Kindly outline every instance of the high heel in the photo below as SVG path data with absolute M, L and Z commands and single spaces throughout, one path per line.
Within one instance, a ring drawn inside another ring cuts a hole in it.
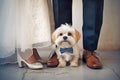
M 37 62 L 33 63 L 32 64 L 25 61 L 19 54 L 18 52 L 17 54 L 18 66 L 20 67 L 24 67 L 24 64 L 28 66 L 28 68 L 33 69 L 42 69 L 43 67 L 43 65 L 42 64 Z

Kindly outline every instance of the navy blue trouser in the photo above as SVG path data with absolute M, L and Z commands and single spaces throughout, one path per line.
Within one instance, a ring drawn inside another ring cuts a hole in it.
M 83 34 L 83 48 L 90 51 L 93 51 L 97 49 L 98 41 L 101 28 L 102 24 L 103 16 L 103 10 L 104 0 L 82 0 L 83 4 L 83 28 L 82 26 Z M 55 24 L 55 28 L 59 27 L 62 24 L 67 23 L 72 25 L 72 0 L 53 0 L 53 6 L 54 16 Z

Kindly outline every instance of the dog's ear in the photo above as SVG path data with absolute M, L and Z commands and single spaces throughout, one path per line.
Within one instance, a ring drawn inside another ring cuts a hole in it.
M 54 31 L 52 34 L 52 41 L 55 42 L 56 38 L 56 33 Z
M 76 41 L 78 42 L 80 38 L 81 37 L 80 32 L 75 29 L 75 33 Z

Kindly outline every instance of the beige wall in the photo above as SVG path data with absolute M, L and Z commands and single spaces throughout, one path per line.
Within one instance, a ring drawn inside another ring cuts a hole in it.
M 98 49 L 103 50 L 120 50 L 120 41 L 119 43 L 120 39 L 120 0 L 104 0 L 104 12 L 103 25 L 101 31 L 101 33 L 99 41 Z M 82 0 L 73 0 L 73 25 L 80 30 L 80 31 L 82 35 Z M 81 37 L 80 46 L 82 50 L 82 39 Z

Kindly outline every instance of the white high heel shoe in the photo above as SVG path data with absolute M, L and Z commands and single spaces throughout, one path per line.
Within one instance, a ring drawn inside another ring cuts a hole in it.
M 19 55 L 19 53 L 17 53 L 17 60 L 18 60 L 18 65 L 19 67 L 24 67 L 24 64 L 26 64 L 28 66 L 28 68 L 30 68 L 30 69 L 42 69 L 43 68 L 43 65 L 40 63 L 39 62 L 36 62 L 32 64 L 30 64 L 24 60 L 23 58 Z M 23 63 L 24 63 L 24 64 Z

